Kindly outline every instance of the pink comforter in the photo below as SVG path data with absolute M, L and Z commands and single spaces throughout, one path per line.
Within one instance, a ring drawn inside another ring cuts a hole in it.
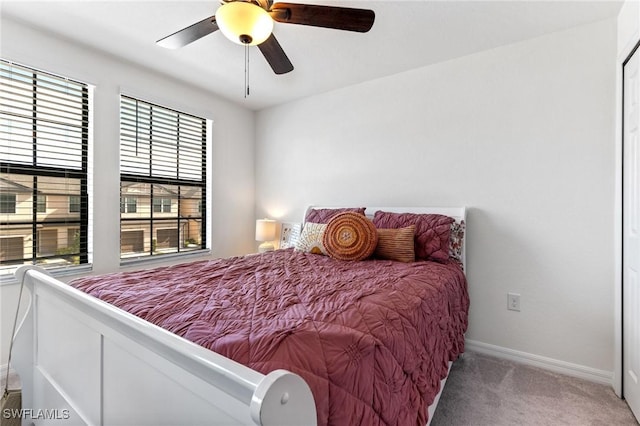
M 257 255 L 198 262 L 150 270 L 79 279 L 71 285 L 175 333 L 265 374 L 279 367 L 297 373 L 307 381 L 314 395 L 320 425 L 426 425 L 427 408 L 439 390 L 439 382 L 447 373 L 447 363 L 463 351 L 469 301 L 465 277 L 458 265 L 422 261 L 406 264 L 391 261 L 371 260 L 359 262 L 337 261 L 325 256 L 297 252 L 289 249 Z

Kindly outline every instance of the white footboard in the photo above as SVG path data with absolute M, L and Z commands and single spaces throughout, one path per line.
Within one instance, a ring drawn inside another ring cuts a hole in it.
M 309 386 L 297 375 L 280 369 L 265 375 L 197 345 L 56 280 L 39 268 L 24 265 L 16 273 L 17 280 L 23 280 L 31 293 L 32 304 L 18 333 L 14 348 L 13 362 L 23 381 L 23 424 L 170 425 L 256 424 L 261 425 L 316 424 L 315 404 Z

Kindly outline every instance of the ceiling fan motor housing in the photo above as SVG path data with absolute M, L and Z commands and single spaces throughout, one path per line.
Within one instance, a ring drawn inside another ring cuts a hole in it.
M 242 1 L 235 1 L 225 3 L 216 10 L 216 21 L 219 28 L 228 39 L 236 43 L 243 45 L 257 45 L 263 42 L 271 35 L 274 23 L 267 11 L 255 3 Z

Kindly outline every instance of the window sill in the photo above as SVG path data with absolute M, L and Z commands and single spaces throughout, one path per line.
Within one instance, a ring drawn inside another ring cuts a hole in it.
M 154 256 L 144 256 L 121 260 L 120 265 L 122 267 L 126 267 L 138 265 L 145 265 L 165 263 L 171 262 L 176 260 L 193 259 L 208 256 L 212 253 L 210 249 L 203 249 L 201 250 L 196 250 L 187 252 L 171 254 L 165 254 Z
M 85 265 L 72 266 L 68 267 L 52 268 L 48 268 L 47 272 L 56 278 L 75 275 L 91 272 L 93 269 L 93 264 L 83 264 Z M 9 272 L 3 273 L 0 277 L 0 286 L 20 284 L 14 275 L 15 269 L 13 269 Z

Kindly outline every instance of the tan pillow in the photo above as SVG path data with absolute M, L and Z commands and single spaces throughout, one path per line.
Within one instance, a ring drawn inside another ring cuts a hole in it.
M 415 232 L 415 224 L 407 227 L 394 229 L 384 229 L 386 228 L 377 229 L 378 237 L 378 243 L 375 250 L 375 256 L 382 259 L 396 260 L 403 262 L 415 262 L 414 240 Z
M 328 255 L 323 243 L 323 236 L 326 230 L 327 224 L 323 224 L 310 222 L 305 223 L 305 224 L 301 234 L 295 246 L 295 250 L 316 254 Z

